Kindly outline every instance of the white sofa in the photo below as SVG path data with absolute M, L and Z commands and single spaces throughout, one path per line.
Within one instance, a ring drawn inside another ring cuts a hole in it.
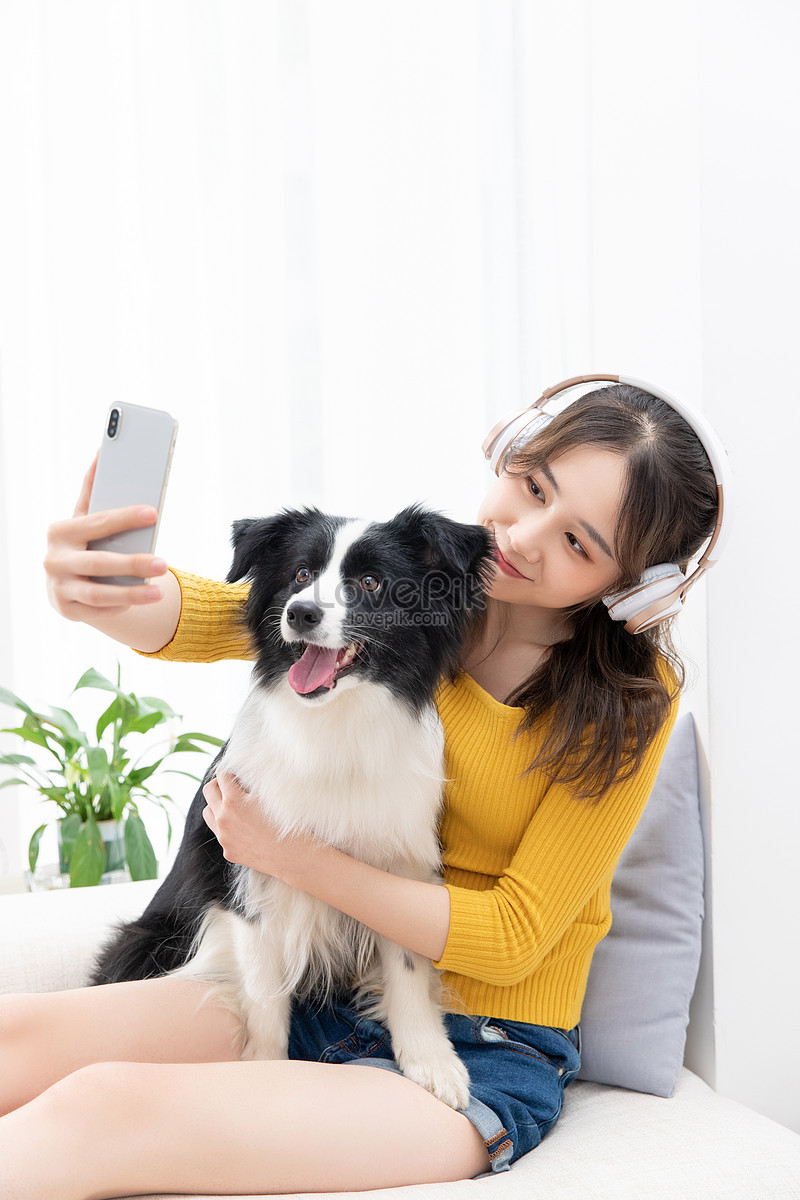
M 674 1097 L 667 1099 L 580 1080 L 568 1088 L 563 1117 L 542 1145 L 503 1174 L 460 1183 L 392 1189 L 395 1200 L 544 1200 L 800 1200 L 800 1136 L 735 1102 L 716 1095 L 700 1078 L 683 1068 Z M 138 915 L 153 892 L 153 883 L 137 883 L 61 892 L 0 896 L 0 989 L 5 992 L 54 990 L 82 985 L 98 942 L 114 921 Z M 364 1192 L 352 1195 L 377 1198 L 390 1193 Z

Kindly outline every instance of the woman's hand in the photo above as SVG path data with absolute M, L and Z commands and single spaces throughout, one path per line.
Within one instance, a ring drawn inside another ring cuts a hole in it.
M 176 578 L 168 572 L 166 563 L 150 554 L 122 554 L 88 549 L 89 542 L 111 534 L 154 525 L 158 514 L 153 507 L 131 507 L 89 514 L 88 509 L 97 461 L 96 456 L 87 473 L 72 518 L 50 525 L 44 562 L 50 603 L 63 617 L 88 624 L 137 649 L 151 652 L 160 649 L 173 638 L 180 613 L 180 589 Z M 161 584 L 122 586 L 94 582 L 93 577 L 125 575 L 147 579 L 164 576 Z
M 312 851 L 316 844 L 312 839 L 297 835 L 287 838 L 280 837 L 260 806 L 241 786 L 235 776 L 222 772 L 203 786 L 203 793 L 208 805 L 203 811 L 203 818 L 220 843 L 226 860 L 286 880 L 300 857 Z

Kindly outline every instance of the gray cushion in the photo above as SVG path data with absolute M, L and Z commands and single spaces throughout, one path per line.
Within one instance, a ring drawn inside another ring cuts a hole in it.
M 689 713 L 676 722 L 648 805 L 618 864 L 611 891 L 612 928 L 595 951 L 582 1012 L 582 1066 L 579 1078 L 667 1097 L 673 1094 L 683 1061 L 690 1005 L 699 967 L 703 911 L 704 854 L 700 816 L 696 739 L 693 719 Z

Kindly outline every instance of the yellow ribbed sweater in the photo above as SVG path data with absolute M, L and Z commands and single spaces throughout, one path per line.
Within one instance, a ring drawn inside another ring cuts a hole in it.
M 441 828 L 446 886 L 451 898 L 450 929 L 444 953 L 437 965 L 443 972 L 448 1007 L 461 1011 L 570 1029 L 578 1022 L 593 950 L 611 926 L 610 887 L 616 863 L 647 802 L 676 715 L 677 701 L 668 721 L 653 741 L 635 778 L 611 787 L 599 804 L 574 799 L 567 789 L 538 772 L 523 774 L 538 748 L 538 740 L 527 735 L 514 737 L 524 710 L 499 703 L 464 672 L 453 684 L 442 684 L 437 701 L 445 733 L 447 778 L 446 803 Z M 242 605 L 248 591 L 247 584 L 224 584 L 176 571 L 182 594 L 181 616 L 174 640 L 154 657 L 180 661 L 210 662 L 228 658 L 248 659 L 253 656 L 242 620 Z

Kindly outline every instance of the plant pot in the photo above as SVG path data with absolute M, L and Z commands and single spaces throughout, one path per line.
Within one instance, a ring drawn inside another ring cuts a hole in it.
M 123 823 L 111 820 L 97 822 L 105 853 L 105 869 L 100 880 L 101 884 L 129 881 L 130 877 L 127 867 L 126 860 Z M 61 821 L 57 823 L 58 834 L 59 868 L 62 875 L 69 876 L 69 862 L 64 856 L 61 833 Z

